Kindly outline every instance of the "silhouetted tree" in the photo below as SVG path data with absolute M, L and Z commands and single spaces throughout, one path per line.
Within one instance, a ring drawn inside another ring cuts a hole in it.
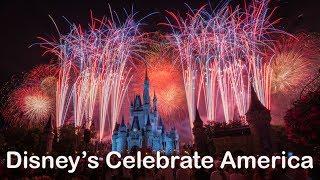
M 286 129 L 288 134 L 288 138 L 293 141 L 300 144 L 320 145 L 320 89 L 319 87 L 318 90 L 314 92 L 310 92 L 304 97 L 299 99 L 293 103 L 293 107 L 288 110 L 284 118 L 285 124 Z

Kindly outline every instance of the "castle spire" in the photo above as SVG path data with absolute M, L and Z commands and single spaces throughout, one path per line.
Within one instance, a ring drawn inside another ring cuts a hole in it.
M 262 104 L 257 95 L 255 91 L 253 86 L 251 84 L 251 98 L 249 107 L 248 112 L 255 111 L 268 111 L 268 109 Z
M 198 107 L 196 110 L 195 120 L 194 118 L 194 124 L 197 124 L 201 126 L 203 125 L 203 122 L 201 118 L 200 114 L 198 110 Z
M 154 89 L 154 94 L 153 101 L 156 101 L 157 99 L 156 94 Z
M 122 119 L 120 127 L 121 125 L 121 127 L 125 126 L 124 117 L 122 114 Z
M 145 81 L 149 81 L 148 72 L 146 67 L 145 74 Z
M 144 104 L 150 104 L 150 91 L 149 93 L 150 89 L 150 86 L 149 79 L 147 71 L 147 70 L 146 68 L 145 78 L 144 85 L 143 98 Z

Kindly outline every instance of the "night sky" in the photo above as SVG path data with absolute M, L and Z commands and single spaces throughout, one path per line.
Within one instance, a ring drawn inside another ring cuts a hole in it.
M 0 84 L 9 81 L 12 76 L 29 70 L 36 65 L 49 62 L 51 57 L 47 56 L 42 56 L 42 50 L 37 46 L 29 48 L 31 44 L 39 42 L 38 36 L 46 37 L 51 36 L 57 36 L 54 26 L 48 15 L 50 14 L 55 20 L 62 32 L 66 33 L 68 29 L 68 25 L 62 17 L 66 17 L 70 21 L 84 25 L 88 24 L 90 11 L 91 9 L 95 16 L 99 18 L 106 14 L 108 10 L 108 4 L 110 4 L 113 10 L 118 12 L 120 16 L 123 15 L 123 9 L 131 10 L 132 5 L 138 14 L 137 18 L 143 17 L 153 12 L 160 12 L 144 21 L 146 24 L 143 28 L 147 31 L 154 31 L 162 27 L 156 25 L 160 22 L 164 22 L 165 10 L 167 10 L 184 13 L 187 9 L 185 3 L 189 5 L 193 8 L 197 8 L 207 3 L 209 1 L 197 0 L 192 1 L 174 0 L 101 0 L 53 0 L 49 1 L 39 0 L 0 0 L 1 33 L 0 44 L 1 48 L 0 65 Z M 280 22 L 277 27 L 293 33 L 301 31 L 320 32 L 320 0 L 272 0 L 272 7 L 278 6 L 277 18 L 283 18 Z M 244 0 L 233 0 L 232 3 L 236 4 Z M 211 0 L 213 6 L 218 0 Z

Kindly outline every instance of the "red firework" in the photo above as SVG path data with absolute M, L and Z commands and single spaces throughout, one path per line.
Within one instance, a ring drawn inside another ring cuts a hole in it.
M 165 43 L 160 43 L 152 46 L 151 51 L 146 58 L 146 64 L 141 63 L 137 65 L 133 76 L 132 85 L 133 89 L 131 95 L 132 98 L 135 94 L 141 94 L 143 89 L 143 85 L 145 74 L 146 68 L 148 72 L 148 76 L 150 80 L 150 91 L 152 96 L 156 94 L 158 101 L 158 106 L 160 114 L 166 120 L 171 121 L 180 120 L 184 120 L 186 111 L 186 102 L 184 90 L 183 81 L 181 77 L 181 73 L 178 68 L 173 63 L 173 59 L 171 53 L 166 52 L 168 48 Z
M 36 84 L 40 85 L 43 80 L 49 77 L 56 77 L 58 76 L 58 72 L 59 70 L 57 66 L 48 64 L 42 64 L 44 65 L 39 65 L 35 67 L 28 73 L 27 74 L 25 78 L 25 83 L 26 85 L 30 85 L 32 86 Z
M 275 54 L 273 55 L 272 68 L 272 89 L 273 93 L 279 93 L 284 94 L 301 92 L 299 87 L 303 87 L 306 78 L 310 77 L 316 70 L 319 66 L 318 60 L 320 56 L 320 39 L 318 35 L 302 33 L 295 36 L 295 38 L 282 37 L 276 46 L 275 50 Z
M 27 127 L 41 124 L 49 118 L 53 111 L 53 103 L 50 97 L 45 94 L 39 87 L 24 87 L 26 86 L 15 89 L 10 95 L 7 102 L 7 105 L 3 114 L 6 120 L 11 124 L 17 126 L 27 126 Z

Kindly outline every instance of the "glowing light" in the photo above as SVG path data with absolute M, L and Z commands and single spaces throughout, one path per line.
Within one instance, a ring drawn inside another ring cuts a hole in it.
M 24 105 L 23 110 L 25 115 L 28 119 L 43 120 L 47 120 L 51 114 L 53 109 L 52 108 L 52 103 L 49 97 L 42 94 L 41 93 L 37 94 L 32 94 L 31 92 L 31 94 L 24 97 Z

